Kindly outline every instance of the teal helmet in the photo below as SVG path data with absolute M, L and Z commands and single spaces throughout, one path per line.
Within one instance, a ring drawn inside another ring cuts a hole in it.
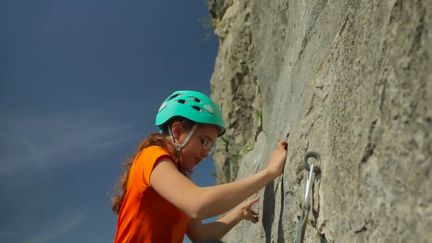
M 181 90 L 174 92 L 164 100 L 157 114 L 155 124 L 162 129 L 168 121 L 175 117 L 182 117 L 199 124 L 210 124 L 218 127 L 218 136 L 224 135 L 225 131 L 223 119 L 220 111 L 218 107 L 209 97 L 202 93 L 197 91 Z

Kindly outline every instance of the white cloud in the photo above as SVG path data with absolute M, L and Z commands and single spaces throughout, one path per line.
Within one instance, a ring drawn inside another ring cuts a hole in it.
M 16 226 L 8 225 L 4 226 L 3 225 L 4 229 L 0 230 L 0 239 L 4 242 L 38 243 L 55 242 L 56 238 L 63 236 L 67 234 L 71 231 L 79 227 L 84 221 L 87 217 L 86 213 L 82 212 L 76 212 L 72 213 L 64 213 L 60 215 L 55 216 L 53 221 L 52 219 L 49 223 L 44 223 L 42 224 L 35 219 L 25 222 L 23 222 L 17 227 L 18 224 L 13 224 Z
M 0 151 L 0 173 L 10 173 L 24 167 L 37 168 L 43 170 L 48 169 L 56 165 L 72 161 L 78 161 L 84 159 L 92 154 L 99 153 L 105 149 L 111 148 L 123 143 L 133 138 L 132 128 L 131 124 L 124 124 L 117 122 L 104 120 L 95 116 L 79 114 L 73 115 L 56 114 L 52 115 L 23 118 L 19 119 L 15 116 L 4 116 L 0 126 L 6 131 L 0 136 L 1 143 L 4 143 Z
M 40 243 L 51 242 L 55 239 L 63 235 L 76 228 L 83 222 L 86 217 L 86 214 L 81 212 L 76 214 L 65 217 L 59 222 L 54 222 L 50 225 L 42 230 L 37 234 L 32 236 L 27 239 L 23 240 L 24 243 Z
M 7 239 L 16 238 L 20 235 L 19 232 L 11 230 L 3 229 L 1 229 L 0 232 L 0 239 Z

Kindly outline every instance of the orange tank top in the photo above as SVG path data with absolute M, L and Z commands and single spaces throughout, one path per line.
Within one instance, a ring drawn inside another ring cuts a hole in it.
M 127 189 L 119 213 L 117 227 L 114 243 L 152 243 L 167 242 L 178 243 L 182 242 L 191 219 L 179 209 L 159 195 L 150 185 L 150 175 L 155 166 L 163 157 L 167 157 L 174 161 L 171 155 L 161 147 L 157 146 L 151 146 L 142 150 L 133 161 L 129 174 Z

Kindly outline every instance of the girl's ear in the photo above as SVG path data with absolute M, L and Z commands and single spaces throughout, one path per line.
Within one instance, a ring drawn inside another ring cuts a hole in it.
M 178 121 L 176 121 L 172 123 L 171 128 L 172 135 L 176 142 L 177 141 L 180 137 L 181 131 L 182 133 L 183 126 L 182 122 Z

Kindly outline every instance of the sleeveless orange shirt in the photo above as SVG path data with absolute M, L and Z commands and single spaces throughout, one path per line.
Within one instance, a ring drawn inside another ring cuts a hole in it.
M 159 195 L 150 185 L 150 176 L 152 171 L 155 167 L 162 157 L 167 157 L 174 161 L 171 155 L 161 147 L 157 146 L 151 146 L 142 150 L 133 161 L 129 174 L 127 189 L 119 213 L 117 227 L 114 243 L 124 243 L 128 242 L 133 243 L 152 243 L 167 242 L 178 243 L 182 242 L 191 219 L 179 209 Z

